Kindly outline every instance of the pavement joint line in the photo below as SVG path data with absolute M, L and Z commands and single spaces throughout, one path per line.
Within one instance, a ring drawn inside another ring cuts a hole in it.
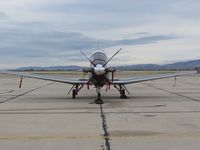
M 155 114 L 179 114 L 200 113 L 200 111 L 151 111 L 153 112 L 149 111 L 137 111 L 133 112 L 135 111 L 123 112 L 111 112 L 107 111 L 106 114 L 150 114 L 148 113 Z M 66 114 L 99 114 L 99 112 L 80 112 L 82 111 L 78 112 L 37 112 L 39 111 L 33 112 L 11 112 L 7 111 L 9 112 L 3 111 L 2 113 L 0 110 L 0 115 L 6 115 L 4 114 L 10 115 L 8 114 L 12 115 L 16 115 L 20 114 L 24 115 L 29 114 L 37 115 L 46 114 L 48 115 L 49 113 L 49 115 L 54 114 L 61 114 L 59 115 Z
M 0 101 L 0 104 L 13 100 L 17 98 L 25 95 L 32 92 L 47 86 L 50 85 L 54 84 L 54 82 L 53 82 L 46 84 L 38 87 L 30 90 L 21 94 L 15 96 L 10 98 L 3 101 Z
M 146 83 L 142 83 L 142 84 L 152 88 L 160 90 L 165 92 L 179 96 L 187 99 L 190 100 L 198 102 L 200 102 L 200 100 L 195 99 L 181 94 L 179 93 L 174 92 L 166 90 L 166 89 L 161 88 L 151 85 L 150 85 Z
M 25 140 L 34 141 L 51 140 L 89 140 L 87 139 L 93 140 L 105 138 L 127 138 L 127 139 L 131 138 L 140 139 L 140 138 L 145 139 L 153 139 L 164 138 L 200 138 L 200 133 L 198 132 L 196 133 L 176 133 L 168 134 L 162 133 L 154 135 L 115 135 L 103 136 L 99 135 L 95 136 L 64 136 L 66 135 L 60 136 L 49 135 L 47 136 L 0 136 L 0 141 L 20 141 Z
M 1 94 L 5 94 L 14 92 L 16 90 L 8 90 L 8 91 L 0 93 Z
M 103 110 L 102 104 L 100 104 L 100 111 L 102 122 L 102 126 L 104 133 L 102 137 L 104 138 L 105 142 L 106 150 L 111 150 L 110 135 L 108 130 L 107 121 L 106 123 L 106 118 L 105 114 Z M 103 150 L 104 150 L 104 146 L 102 146 Z

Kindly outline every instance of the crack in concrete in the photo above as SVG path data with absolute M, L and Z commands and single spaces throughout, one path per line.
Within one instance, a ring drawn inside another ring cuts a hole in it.
M 15 96 L 10 98 L 3 101 L 0 101 L 0 104 L 13 100 L 17 98 L 25 95 L 34 91 L 42 88 L 49 85 L 51 85 L 55 82 L 51 83 L 49 83 L 38 87 L 30 90 L 26 92 Z
M 103 137 L 105 141 L 105 144 L 106 150 L 111 150 L 110 138 L 109 137 L 110 134 L 109 133 L 107 124 L 106 119 L 105 113 L 103 112 L 103 108 L 101 103 L 100 105 L 100 110 L 102 122 L 102 127 L 104 132 Z M 102 146 L 103 150 L 104 150 L 104 146 Z

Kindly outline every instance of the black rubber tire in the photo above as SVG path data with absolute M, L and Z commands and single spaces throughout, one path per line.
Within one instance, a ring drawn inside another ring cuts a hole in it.
M 101 100 L 101 95 L 102 94 L 98 93 L 97 98 L 95 101 L 96 104 L 103 104 L 104 103 L 102 99 Z
M 95 104 L 103 104 L 104 103 L 101 99 L 97 99 L 96 101 L 95 99 Z
M 127 99 L 127 96 L 125 94 L 125 89 L 122 89 L 120 97 L 122 99 Z
M 77 90 L 73 89 L 72 94 L 72 98 L 75 99 L 76 97 L 76 91 Z
M 125 89 L 123 87 L 121 94 L 123 97 L 125 94 Z

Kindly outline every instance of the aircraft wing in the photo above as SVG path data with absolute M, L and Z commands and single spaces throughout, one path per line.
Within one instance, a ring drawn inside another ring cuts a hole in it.
M 23 77 L 33 78 L 45 80 L 57 82 L 70 84 L 74 85 L 75 84 L 84 84 L 88 83 L 88 80 L 86 79 L 81 79 L 73 80 L 60 77 L 50 76 L 44 75 L 40 75 L 34 74 L 24 73 L 9 71 L 0 71 L 0 73 L 7 74 L 15 75 Z
M 186 72 L 181 72 L 173 74 L 168 73 L 168 74 L 151 75 L 141 77 L 137 77 L 130 79 L 123 79 L 115 80 L 111 83 L 114 85 L 120 85 L 120 84 L 122 85 L 136 83 L 148 81 L 153 80 L 168 78 L 180 76 L 187 75 L 195 74 L 198 72 L 194 71 L 188 71 Z

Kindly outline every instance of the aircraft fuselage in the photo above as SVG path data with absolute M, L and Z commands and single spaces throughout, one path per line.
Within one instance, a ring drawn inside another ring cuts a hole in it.
M 105 85 L 105 83 L 109 81 L 109 74 L 110 73 L 106 72 L 106 66 L 104 66 L 106 63 L 108 59 L 106 55 L 103 51 L 97 50 L 99 51 L 96 51 L 91 55 L 90 60 L 94 63 L 92 64 L 91 62 L 90 67 L 93 68 L 93 72 L 91 72 L 89 76 L 90 80 L 90 82 L 91 82 L 97 87 L 101 87 Z M 94 65 L 95 63 L 95 67 Z

